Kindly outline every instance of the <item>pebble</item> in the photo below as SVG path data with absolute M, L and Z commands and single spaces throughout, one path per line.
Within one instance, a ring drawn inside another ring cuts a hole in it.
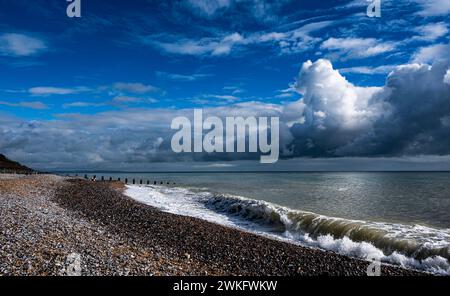
M 67 267 L 74 267 L 77 272 L 79 259 L 80 275 L 269 275 L 366 275 L 368 262 L 350 258 L 330 252 L 306 248 L 225 227 L 194 218 L 173 215 L 139 203 L 121 194 L 124 186 L 120 183 L 96 182 L 46 175 L 15 177 L 0 175 L 0 253 L 0 275 L 67 275 Z M 397 267 L 382 265 L 382 275 L 418 275 L 422 273 Z

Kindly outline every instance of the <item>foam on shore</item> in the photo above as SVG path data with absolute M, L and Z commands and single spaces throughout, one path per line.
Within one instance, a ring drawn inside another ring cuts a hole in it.
M 220 194 L 208 191 L 176 187 L 152 186 L 134 186 L 127 186 L 125 194 L 140 202 L 174 214 L 194 217 L 227 226 L 236 227 L 240 229 L 301 245 L 333 251 L 343 255 L 364 259 L 375 258 L 384 262 L 439 274 L 450 275 L 450 229 L 438 229 L 417 225 L 410 225 L 353 220 L 324 216 L 309 212 L 294 210 L 267 202 L 232 195 Z

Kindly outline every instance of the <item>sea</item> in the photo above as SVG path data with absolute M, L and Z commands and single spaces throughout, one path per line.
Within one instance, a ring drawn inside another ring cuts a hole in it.
M 331 251 L 347 256 L 368 260 L 379 260 L 386 263 L 443 275 L 450 275 L 450 172 L 231 172 L 127 173 L 95 172 L 97 178 L 128 180 L 125 194 L 139 202 L 158 208 L 163 211 L 193 217 L 303 246 Z

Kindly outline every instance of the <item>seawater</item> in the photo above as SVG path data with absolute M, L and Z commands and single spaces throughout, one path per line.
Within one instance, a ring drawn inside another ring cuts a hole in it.
M 135 173 L 121 174 L 122 178 L 156 181 L 170 182 L 170 186 L 164 185 L 129 185 L 126 194 L 139 201 L 172 213 L 191 216 L 306 246 L 334 251 L 346 255 L 364 259 L 368 256 L 378 258 L 385 262 L 441 274 L 450 274 L 450 173 L 417 172 L 331 173 L 224 173 L 211 172 L 207 173 Z M 105 172 L 96 174 L 118 178 L 119 174 L 109 174 Z

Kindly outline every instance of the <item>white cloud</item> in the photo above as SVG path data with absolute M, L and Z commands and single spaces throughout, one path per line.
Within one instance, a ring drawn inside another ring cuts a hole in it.
M 447 24 L 443 22 L 438 22 L 440 23 L 434 23 L 426 24 L 426 25 L 415 28 L 415 31 L 421 35 L 414 38 L 412 39 L 416 40 L 433 41 L 439 38 L 444 36 L 448 33 L 448 29 Z
M 275 1 L 259 0 L 187 0 L 181 3 L 183 3 L 182 7 L 187 7 L 196 14 L 210 19 L 221 16 L 225 13 L 229 14 L 233 14 L 237 11 L 244 14 L 246 18 L 251 18 L 258 22 L 277 21 L 277 13 L 282 6 L 286 3 L 293 0 L 279 0 Z
M 134 94 L 141 95 L 160 91 L 160 89 L 151 85 L 147 85 L 142 83 L 132 83 L 118 82 L 110 86 L 102 86 L 95 88 L 91 88 L 83 86 L 73 87 L 64 87 L 42 86 L 30 88 L 28 91 L 32 96 L 39 96 L 62 95 L 67 95 L 76 94 L 84 92 L 92 92 L 94 93 L 104 91 L 108 91 L 108 94 L 112 96 L 120 96 L 128 94 Z
M 297 95 L 298 97 L 298 94 L 294 86 L 292 85 L 290 85 L 290 87 L 286 89 L 277 90 L 276 92 L 279 93 L 274 97 L 277 98 L 282 99 L 291 98 Z
M 306 106 L 306 104 L 302 101 L 304 100 L 298 100 L 298 101 L 286 104 L 283 108 L 283 120 L 286 124 L 288 128 L 292 128 L 295 124 L 302 125 L 305 123 L 305 118 L 304 113 Z
M 193 167 L 200 168 L 221 168 L 234 167 L 234 165 L 233 164 L 221 163 L 212 163 L 214 164 L 200 165 L 196 165 Z
M 63 104 L 63 108 L 73 108 L 96 107 L 111 106 L 122 107 L 134 104 L 150 104 L 157 103 L 159 100 L 152 98 L 148 98 L 128 96 L 116 96 L 110 100 L 101 102 L 78 101 Z
M 232 95 L 235 95 L 240 94 L 245 92 L 245 91 L 242 87 L 238 86 L 224 86 L 223 89 L 225 91 L 231 92 Z
M 7 102 L 3 101 L 0 101 L 0 105 L 3 105 L 11 107 L 18 107 L 34 109 L 39 110 L 48 109 L 48 106 L 45 104 L 39 101 L 23 101 L 16 103 Z
M 418 63 L 431 63 L 435 61 L 444 60 L 449 60 L 450 58 L 450 44 L 436 44 L 438 45 L 433 45 L 426 47 L 424 47 L 420 48 L 413 58 L 413 62 Z
M 323 29 L 333 24 L 333 21 L 323 21 L 321 22 L 316 22 L 307 24 L 297 29 L 289 31 L 284 34 L 284 38 L 280 39 L 278 43 L 281 49 L 282 53 L 292 54 L 299 53 L 306 51 L 311 48 L 316 44 L 323 40 L 319 37 L 313 37 L 312 33 Z
M 103 103 L 96 103 L 90 102 L 76 101 L 78 102 L 67 103 L 63 104 L 63 108 L 74 108 L 91 107 L 98 107 L 106 105 Z
M 188 98 L 192 103 L 200 105 L 210 104 L 215 105 L 222 105 L 228 103 L 234 103 L 240 100 L 240 98 L 233 95 L 213 94 L 203 94 L 190 98 Z
M 333 21 L 323 21 L 319 22 L 315 22 L 304 25 L 296 29 L 281 33 L 277 32 L 261 33 L 256 33 L 252 35 L 247 38 L 250 44 L 255 43 L 265 43 L 270 42 L 276 44 L 280 49 L 281 53 L 286 54 L 293 54 L 303 52 L 309 49 L 316 44 L 323 40 L 319 37 L 313 37 L 312 34 L 317 31 L 321 30 L 333 24 Z
M 209 74 L 199 73 L 187 75 L 186 74 L 182 74 L 172 73 L 157 71 L 156 74 L 159 77 L 175 81 L 186 82 L 191 82 L 200 80 L 208 78 L 214 76 L 213 74 Z
M 90 90 L 89 89 L 85 87 L 68 88 L 52 87 L 33 87 L 28 90 L 29 93 L 34 96 L 39 96 L 60 95 L 66 95 L 78 93 L 86 91 Z
M 450 1 L 446 0 L 414 0 L 422 6 L 422 10 L 418 12 L 419 15 L 426 16 L 437 16 L 446 15 L 450 13 Z
M 276 95 L 275 94 L 275 98 L 281 99 L 285 99 L 290 98 L 295 96 L 295 94 L 291 93 L 281 93 Z
M 215 14 L 218 10 L 222 9 L 227 8 L 231 5 L 232 0 L 187 0 L 187 3 L 195 10 L 207 16 L 211 16 Z
M 375 74 L 387 74 L 389 73 L 396 68 L 396 65 L 384 65 L 382 66 L 373 67 L 367 66 L 359 66 L 347 68 L 343 68 L 339 69 L 339 72 L 344 73 L 351 73 L 366 74 L 370 75 Z
M 126 96 L 116 96 L 118 97 L 114 97 L 111 102 L 114 104 L 118 104 L 137 103 L 155 103 L 159 101 L 153 98 L 145 98 Z
M 365 58 L 374 56 L 395 50 L 395 46 L 393 43 L 381 41 L 373 38 L 330 38 L 325 41 L 321 44 L 321 49 L 325 49 L 330 51 L 335 54 L 342 59 L 350 59 Z
M 147 85 L 140 83 L 132 83 L 118 82 L 113 85 L 114 90 L 129 92 L 129 93 L 142 94 L 154 92 L 157 92 L 159 89 L 151 85 Z
M 333 69 L 332 64 L 326 60 L 319 60 L 314 63 L 309 61 L 303 64 L 296 86 L 299 93 L 303 95 L 303 103 L 306 105 L 304 114 L 306 122 L 310 129 L 317 128 L 321 130 L 339 125 L 341 130 L 345 130 L 352 131 L 367 128 L 374 120 L 379 112 L 379 106 L 375 104 L 369 104 L 370 100 L 376 92 L 380 92 L 380 88 L 366 88 L 356 87 L 345 79 L 338 71 Z
M 258 41 L 263 43 L 266 42 L 278 41 L 282 40 L 286 38 L 288 34 L 284 33 L 272 32 L 268 32 L 270 33 L 264 33 L 256 38 L 258 38 L 260 40 Z
M 227 56 L 236 45 L 247 43 L 243 36 L 238 33 L 234 33 L 221 37 L 203 38 L 199 40 L 185 39 L 170 41 L 148 41 L 153 45 L 163 50 L 168 53 L 185 55 L 204 56 Z
M 449 69 L 444 77 L 444 83 L 449 84 L 450 86 L 450 69 Z
M 25 35 L 21 34 L 11 33 L 8 33 L 0 35 L 0 55 L 13 56 L 17 57 L 30 56 L 35 55 L 47 49 L 45 42 L 39 39 Z
M 226 56 L 232 53 L 232 51 L 240 47 L 252 45 L 259 45 L 270 44 L 278 46 L 282 53 L 298 53 L 306 50 L 322 40 L 317 37 L 312 37 L 311 33 L 324 28 L 332 24 L 332 21 L 324 21 L 305 25 L 297 29 L 285 32 L 260 32 L 244 35 L 236 32 L 216 37 L 208 37 L 197 39 L 189 39 L 172 36 L 165 40 L 158 40 L 162 36 L 150 36 L 143 38 L 143 42 L 159 48 L 168 53 L 182 55 L 205 56 Z
M 230 102 L 239 100 L 239 98 L 235 96 L 229 95 L 211 95 L 212 98 L 220 99 L 221 100 L 225 100 Z

